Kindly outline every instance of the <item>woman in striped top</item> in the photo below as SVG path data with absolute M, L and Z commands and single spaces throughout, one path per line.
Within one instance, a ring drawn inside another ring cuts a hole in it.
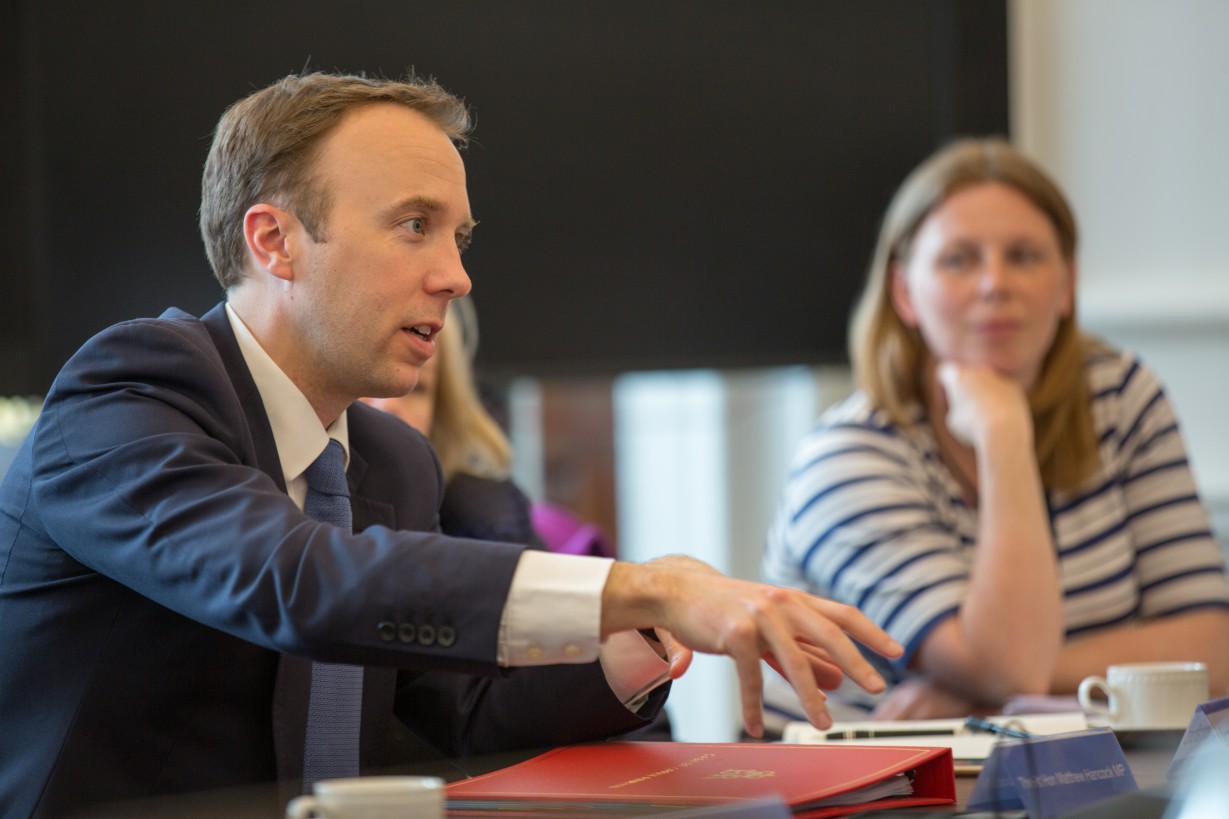
M 879 664 L 894 688 L 877 702 L 875 714 L 886 718 L 953 716 L 996 707 L 1013 694 L 1072 693 L 1085 675 L 1103 674 L 1109 663 L 1154 660 L 1199 660 L 1208 664 L 1213 695 L 1229 687 L 1229 593 L 1222 554 L 1196 490 L 1173 411 L 1156 377 L 1134 357 L 1081 334 L 1075 323 L 1076 225 L 1064 195 L 1038 167 L 1001 140 L 965 140 L 940 151 L 909 175 L 889 207 L 849 338 L 859 392 L 824 414 L 795 457 L 780 508 L 767 539 L 763 573 L 769 582 L 798 587 L 858 606 L 907 649 L 901 660 Z

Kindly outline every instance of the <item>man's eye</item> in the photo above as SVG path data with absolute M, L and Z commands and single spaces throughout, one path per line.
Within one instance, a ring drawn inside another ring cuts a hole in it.
M 456 243 L 459 251 L 463 253 L 469 248 L 472 242 L 472 234 L 468 233 L 460 233 L 456 235 Z
M 426 227 L 426 220 L 422 218 L 417 217 L 406 220 L 403 224 L 411 231 L 417 234 L 421 234 L 425 233 Z

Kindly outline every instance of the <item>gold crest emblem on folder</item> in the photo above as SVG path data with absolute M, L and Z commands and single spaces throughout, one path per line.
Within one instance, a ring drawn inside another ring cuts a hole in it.
M 727 769 L 718 773 L 705 777 L 708 779 L 760 779 L 775 776 L 775 771 L 761 770 Z

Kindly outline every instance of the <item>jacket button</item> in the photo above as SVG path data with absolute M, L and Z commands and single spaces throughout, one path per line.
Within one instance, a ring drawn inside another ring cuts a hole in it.
M 395 624 L 389 621 L 381 621 L 377 626 L 378 637 L 385 642 L 390 642 L 396 638 L 397 634 L 397 628 Z
M 424 646 L 430 646 L 436 643 L 436 629 L 430 625 L 423 625 L 418 627 L 417 632 L 418 641 Z
M 443 625 L 438 628 L 437 633 L 437 644 L 442 647 L 446 648 L 452 646 L 456 640 L 456 634 L 454 628 L 447 625 Z
M 415 642 L 417 636 L 415 626 L 411 623 L 402 623 L 398 628 L 398 637 L 401 642 L 410 644 Z

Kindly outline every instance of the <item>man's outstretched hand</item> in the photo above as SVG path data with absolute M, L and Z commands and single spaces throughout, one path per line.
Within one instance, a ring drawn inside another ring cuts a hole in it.
M 728 655 L 736 664 L 745 729 L 752 737 L 763 735 L 761 658 L 767 661 L 796 689 L 809 720 L 824 729 L 831 724 L 821 689 L 835 687 L 845 674 L 866 690 L 876 694 L 886 688 L 883 680 L 854 645 L 854 639 L 884 657 L 900 657 L 902 648 L 855 608 L 796 590 L 728 578 L 700 561 L 681 556 L 672 556 L 641 564 L 616 562 L 610 571 L 602 596 L 602 635 L 633 629 L 655 628 L 670 661 L 670 677 L 679 678 L 689 666 L 693 652 Z

